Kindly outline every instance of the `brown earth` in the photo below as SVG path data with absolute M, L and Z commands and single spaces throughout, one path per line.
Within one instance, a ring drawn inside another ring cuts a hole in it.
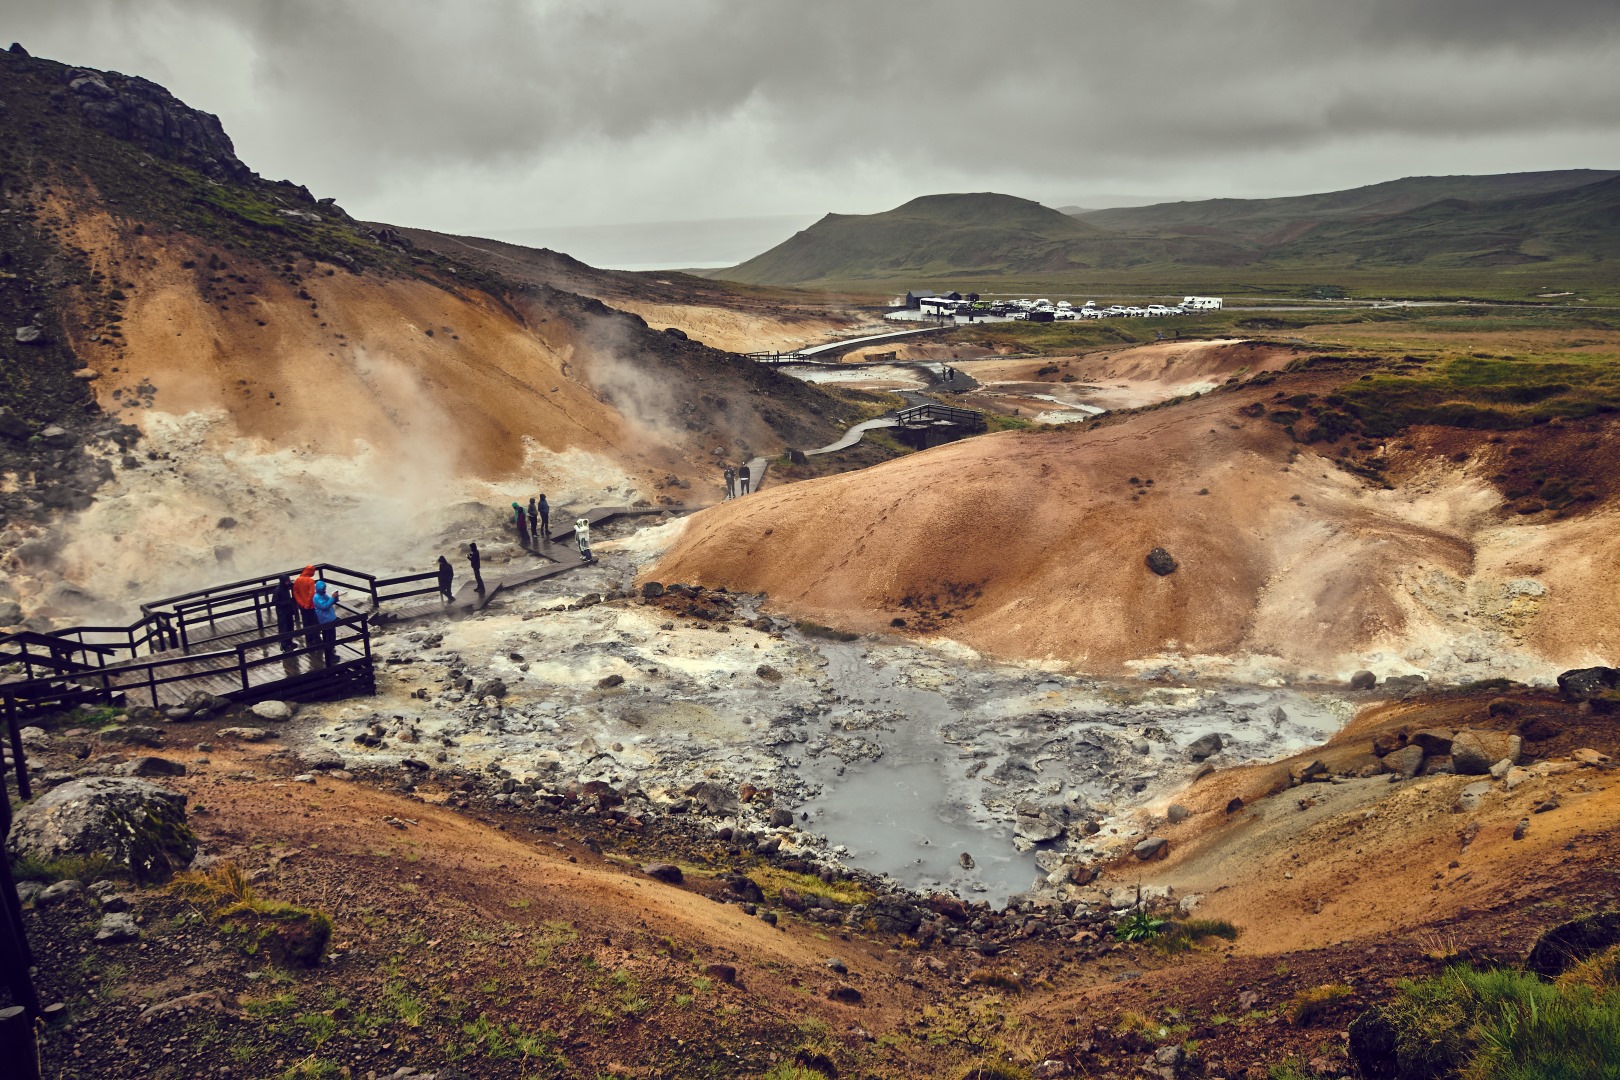
M 63 198 L 55 202 L 56 220 L 96 268 L 127 291 L 117 335 L 83 311 L 73 345 L 101 375 L 94 384 L 101 406 L 113 412 L 144 398 L 163 413 L 223 410 L 239 433 L 269 446 L 345 454 L 364 446 L 385 454 L 428 445 L 459 474 L 497 478 L 521 468 L 528 445 L 554 452 L 575 450 L 611 456 L 633 475 L 708 473 L 704 456 L 716 441 L 763 448 L 837 432 L 821 396 L 803 385 L 672 336 L 649 333 L 638 319 L 545 287 L 527 295 L 500 296 L 406 276 L 352 273 L 340 266 L 306 262 L 293 277 L 199 241 L 127 229 L 105 212 L 76 205 Z M 673 370 L 683 374 L 681 393 L 657 389 Z M 140 423 L 144 408 L 125 408 L 124 417 Z
M 1092 424 L 977 437 L 850 474 L 797 484 L 703 511 L 649 577 L 766 592 L 776 609 L 858 631 L 886 631 L 947 595 L 972 597 L 940 633 L 987 653 L 1105 672 L 1165 654 L 1235 658 L 1272 657 L 1287 669 L 1343 677 L 1378 654 L 1465 677 L 1461 665 L 1523 649 L 1521 673 L 1542 677 L 1620 649 L 1615 621 L 1599 616 L 1614 604 L 1592 587 L 1619 569 L 1612 503 L 1597 499 L 1574 517 L 1506 515 L 1492 481 L 1466 462 L 1438 461 L 1415 444 L 1366 445 L 1367 460 L 1387 469 L 1388 489 L 1337 464 L 1351 446 L 1300 445 L 1284 427 L 1277 400 L 1299 393 L 1322 394 L 1354 376 L 1330 365 Z M 1167 548 L 1180 567 L 1165 578 L 1148 571 L 1143 560 L 1156 547 Z M 1613 442 L 1612 425 L 1593 421 L 1578 426 L 1583 438 Z M 1483 432 L 1450 435 L 1491 447 Z M 1458 645 L 1468 631 L 1491 645 Z

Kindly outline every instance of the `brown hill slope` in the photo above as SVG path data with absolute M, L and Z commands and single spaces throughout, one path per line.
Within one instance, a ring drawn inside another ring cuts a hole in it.
M 1608 539 L 1616 514 L 1607 503 L 1587 515 L 1533 525 L 1507 515 L 1489 477 L 1513 448 L 1494 445 L 1466 465 L 1386 445 L 1400 465 L 1393 490 L 1377 490 L 1318 450 L 1299 446 L 1278 423 L 1242 411 L 1303 390 L 1321 392 L 1347 379 L 1347 372 L 1317 371 L 1129 416 L 1105 427 L 986 435 L 848 474 L 769 491 L 698 514 L 651 577 L 768 593 L 780 610 L 860 631 L 884 631 L 904 619 L 904 632 L 945 635 L 985 652 L 1102 672 L 1149 665 L 1167 657 L 1182 671 L 1259 676 L 1302 671 L 1337 677 L 1370 663 L 1385 674 L 1415 670 L 1466 680 L 1483 672 L 1541 677 L 1620 647 L 1612 622 L 1594 626 L 1588 618 L 1606 604 L 1590 584 L 1620 569 L 1620 553 Z M 1148 569 L 1144 557 L 1162 546 L 1180 565 L 1162 578 Z

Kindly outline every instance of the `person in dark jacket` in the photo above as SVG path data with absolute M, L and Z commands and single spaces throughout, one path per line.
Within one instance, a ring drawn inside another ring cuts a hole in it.
M 526 548 L 530 546 L 530 541 L 527 516 L 525 509 L 516 501 L 511 504 L 514 511 L 515 520 L 521 544 Z
M 537 512 L 538 516 L 534 520 L 538 522 L 537 538 L 541 544 L 549 545 L 549 521 L 550 507 L 545 494 L 541 493 L 538 498 Z
M 735 469 L 728 464 L 724 470 L 724 476 L 726 491 L 725 498 L 729 500 L 736 497 L 736 486 L 737 474 Z
M 335 591 L 328 591 L 325 581 L 318 581 L 315 587 L 314 604 L 322 647 L 323 664 L 328 667 L 335 665 L 336 623 L 338 619 L 337 603 L 340 595 Z
M 307 565 L 292 585 L 292 596 L 297 606 L 308 645 L 314 644 L 318 622 L 314 605 L 315 587 L 317 583 L 314 565 Z
M 740 468 L 738 472 L 738 478 L 741 495 L 747 495 L 750 491 L 750 485 L 751 473 L 748 465 L 745 462 Z
M 284 574 L 278 579 L 271 601 L 275 613 L 279 638 L 279 648 L 282 653 L 288 653 L 294 650 L 294 636 L 299 622 L 298 607 L 293 598 L 291 584 Z
M 438 587 L 446 602 L 450 602 L 453 598 L 453 591 L 452 587 L 454 574 L 451 564 L 442 554 L 438 559 Z
M 481 557 L 476 542 L 468 544 L 468 558 L 475 581 L 475 590 L 481 594 L 485 591 L 485 585 L 481 575 Z

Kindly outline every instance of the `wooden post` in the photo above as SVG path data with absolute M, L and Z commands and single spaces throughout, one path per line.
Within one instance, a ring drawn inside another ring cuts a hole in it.
M 17 719 L 14 697 L 8 696 L 5 700 L 5 706 L 7 725 L 16 775 L 19 795 L 25 801 L 31 799 L 32 795 L 26 760 L 20 736 L 20 729 Z M 3 790 L 0 790 L 0 798 L 5 798 Z

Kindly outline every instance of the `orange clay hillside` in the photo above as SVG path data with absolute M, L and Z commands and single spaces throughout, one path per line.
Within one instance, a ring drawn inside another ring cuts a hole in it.
M 1573 454 L 1578 440 L 1587 470 L 1604 475 L 1617 444 L 1614 426 L 1597 420 L 1503 435 L 1418 430 L 1372 448 L 1388 487 L 1338 465 L 1331 446 L 1303 446 L 1262 413 L 1278 396 L 1327 390 L 1356 376 L 1320 368 L 1132 414 L 1104 426 L 999 433 L 947 445 L 855 473 L 793 485 L 704 511 L 647 577 L 767 593 L 776 610 L 854 630 L 945 636 L 996 656 L 1111 673 L 1170 656 L 1183 673 L 1259 677 L 1287 672 L 1337 677 L 1364 666 L 1463 681 L 1488 657 L 1494 673 L 1539 678 L 1598 659 L 1620 646 L 1613 596 L 1600 585 L 1620 572 L 1615 509 L 1606 494 L 1571 516 L 1536 521 L 1508 514 L 1492 479 L 1511 454 Z M 1145 565 L 1148 554 L 1162 547 L 1176 567 L 1162 576 Z

